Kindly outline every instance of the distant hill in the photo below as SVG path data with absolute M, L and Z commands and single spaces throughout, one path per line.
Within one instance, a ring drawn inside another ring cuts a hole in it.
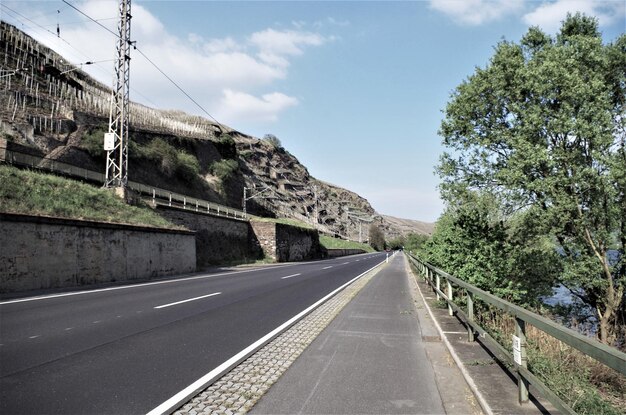
M 312 224 L 322 232 L 354 240 L 366 240 L 369 226 L 373 222 L 384 231 L 388 239 L 411 232 L 426 234 L 432 233 L 433 224 L 396 218 L 378 214 L 366 199 L 346 189 L 315 179 L 298 159 L 276 143 L 247 135 L 225 125 L 179 111 L 163 111 L 131 102 L 131 115 L 129 155 L 129 180 L 242 209 L 244 186 L 248 197 L 259 195 L 248 201 L 248 212 L 262 216 L 294 218 Z M 104 171 L 105 156 L 102 146 L 103 135 L 108 127 L 110 88 L 98 82 L 82 71 L 67 64 L 61 56 L 5 22 L 0 22 L 0 54 L 3 72 L 12 75 L 0 77 L 0 137 L 28 147 L 46 158 L 45 163 L 60 161 L 96 171 Z

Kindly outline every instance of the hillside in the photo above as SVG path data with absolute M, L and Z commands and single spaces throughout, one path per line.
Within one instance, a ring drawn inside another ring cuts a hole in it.
M 261 216 L 294 218 L 311 224 L 323 232 L 358 241 L 361 227 L 361 240 L 366 240 L 368 227 L 373 222 L 382 228 L 388 239 L 411 232 L 431 233 L 432 225 L 385 216 L 376 212 L 366 199 L 346 189 L 315 179 L 295 157 L 274 142 L 249 136 L 227 126 L 178 111 L 162 111 L 131 102 L 131 116 L 129 154 L 129 180 L 242 209 L 244 186 L 250 199 L 247 206 L 249 212 Z M 37 42 L 13 26 L 0 22 L 0 63 L 3 75 L 0 80 L 0 137 L 28 147 L 37 154 L 45 158 L 42 164 L 60 161 L 98 172 L 104 171 L 105 154 L 102 148 L 103 135 L 108 126 L 110 88 L 96 81 L 79 69 L 67 64 L 58 54 Z

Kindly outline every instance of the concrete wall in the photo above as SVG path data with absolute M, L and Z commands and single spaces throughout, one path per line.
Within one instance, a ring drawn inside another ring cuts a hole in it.
M 261 259 L 264 253 L 260 249 L 248 222 L 236 219 L 215 216 L 190 210 L 182 210 L 158 205 L 157 213 L 174 223 L 195 231 L 196 235 L 196 245 L 197 267 L 201 268 L 210 265 Z
M 196 271 L 195 234 L 188 231 L 165 230 L 143 227 L 0 213 L 0 292 L 7 292 L 75 286 L 116 281 L 137 280 Z
M 258 222 L 252 221 L 251 226 L 256 237 L 260 248 L 262 249 L 266 257 L 272 258 L 278 262 L 298 261 L 314 259 L 322 258 L 322 250 L 319 241 L 319 236 L 316 230 L 309 229 L 288 225 L 269 222 Z

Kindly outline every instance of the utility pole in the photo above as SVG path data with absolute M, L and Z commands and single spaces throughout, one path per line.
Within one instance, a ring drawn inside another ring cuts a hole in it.
M 312 185 L 312 190 L 314 198 L 314 206 L 313 217 L 314 223 L 316 227 L 319 222 L 318 209 L 318 200 L 317 185 Z
M 261 196 L 261 194 L 269 190 L 271 190 L 271 188 L 267 187 L 265 189 L 258 193 L 254 195 L 248 197 L 247 195 L 247 191 L 252 189 L 245 187 L 243 189 L 243 194 L 242 205 L 243 209 L 244 217 L 247 217 L 247 201 L 257 197 Z
M 122 195 L 124 195 L 128 179 L 129 100 L 130 54 L 130 48 L 132 44 L 130 38 L 131 0 L 119 0 L 119 22 L 118 27 L 119 35 L 115 67 L 115 83 L 112 96 L 108 133 L 105 133 L 104 148 L 107 152 L 105 179 L 105 187 L 114 187 L 121 190 Z

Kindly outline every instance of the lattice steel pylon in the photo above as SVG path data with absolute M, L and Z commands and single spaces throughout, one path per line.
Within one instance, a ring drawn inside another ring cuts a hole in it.
M 128 151 L 129 129 L 129 95 L 130 89 L 129 85 L 130 71 L 130 49 L 132 44 L 130 38 L 131 0 L 119 0 L 119 22 L 118 26 L 119 34 L 115 67 L 115 84 L 112 94 L 108 133 L 105 134 L 104 147 L 107 153 L 105 180 L 104 187 L 118 187 L 125 188 L 128 181 Z

